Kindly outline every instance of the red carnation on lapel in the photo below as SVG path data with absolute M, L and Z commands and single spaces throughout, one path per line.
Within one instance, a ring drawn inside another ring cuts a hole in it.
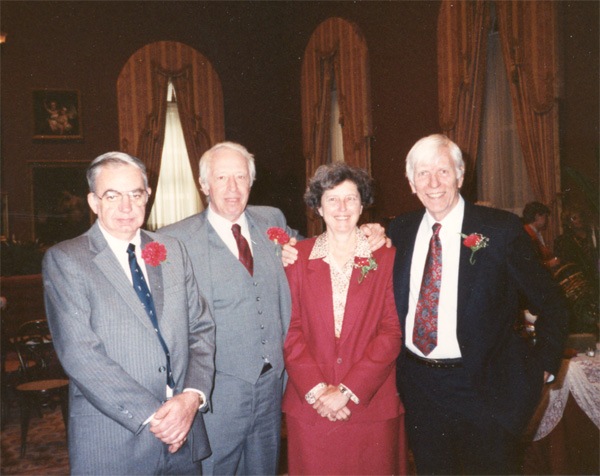
M 278 227 L 272 227 L 267 230 L 268 238 L 276 244 L 284 245 L 290 241 L 290 237 L 282 228 Z
M 149 242 L 142 250 L 142 258 L 146 264 L 148 264 L 154 267 L 159 265 L 161 262 L 166 260 L 167 252 L 165 247 L 163 244 L 156 242 Z
M 371 253 L 370 257 L 355 257 L 355 261 L 354 266 L 356 268 L 360 268 L 361 272 L 361 276 L 359 277 L 358 282 L 361 283 L 364 278 L 367 277 L 368 273 L 372 270 L 377 270 L 377 265 L 376 261 Z
M 477 251 L 488 246 L 489 238 L 482 235 L 478 233 L 474 233 L 467 235 L 461 233 L 461 235 L 464 239 L 462 243 L 466 246 L 471 249 L 472 252 L 469 260 L 472 265 L 476 262 L 474 256 Z

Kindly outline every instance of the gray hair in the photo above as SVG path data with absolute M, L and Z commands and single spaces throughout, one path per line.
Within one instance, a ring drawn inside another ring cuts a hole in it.
M 87 170 L 86 175 L 90 192 L 95 193 L 95 187 L 97 178 L 103 167 L 110 166 L 129 165 L 137 167 L 141 171 L 145 189 L 148 189 L 148 182 L 146 168 L 143 162 L 137 158 L 122 152 L 109 152 L 99 156 L 92 161 Z
M 222 142 L 215 145 L 204 153 L 199 161 L 200 179 L 201 184 L 207 186 L 209 177 L 210 163 L 212 158 L 216 152 L 222 149 L 229 149 L 238 152 L 246 159 L 250 177 L 250 186 L 252 186 L 256 176 L 256 170 L 254 157 L 243 145 L 236 143 L 226 141 L 228 142 Z
M 422 138 L 413 145 L 408 154 L 406 160 L 406 175 L 409 181 L 414 185 L 414 172 L 416 167 L 421 160 L 433 158 L 437 155 L 439 149 L 444 147 L 448 149 L 449 154 L 453 161 L 458 179 L 462 176 L 464 168 L 464 162 L 460 148 L 446 136 L 441 134 L 433 134 Z

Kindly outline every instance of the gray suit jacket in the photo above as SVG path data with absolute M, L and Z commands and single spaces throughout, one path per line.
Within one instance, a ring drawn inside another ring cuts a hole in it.
M 245 212 L 250 230 L 254 259 L 254 277 L 250 276 L 243 266 L 224 244 L 207 220 L 207 210 L 158 231 L 176 237 L 184 243 L 190 256 L 200 290 L 207 300 L 216 324 L 216 372 L 226 374 L 254 384 L 259 376 L 266 356 L 277 372 L 283 373 L 283 342 L 289 326 L 291 311 L 291 298 L 286 276 L 275 244 L 268 239 L 267 230 L 271 227 L 280 227 L 286 230 L 290 236 L 297 236 L 297 232 L 289 228 L 281 211 L 273 207 L 248 206 Z
M 46 311 L 57 354 L 70 379 L 69 448 L 72 474 L 149 474 L 154 471 L 164 446 L 142 423 L 161 407 L 166 395 L 165 355 L 151 323 L 132 286 L 96 224 L 85 234 L 52 247 L 45 255 L 43 266 Z M 171 354 L 173 375 L 176 383 L 174 394 L 181 393 L 184 388 L 195 388 L 209 395 L 214 376 L 214 323 L 204 300 L 199 293 L 185 248 L 175 239 L 141 231 L 142 246 L 152 241 L 163 243 L 167 250 L 167 260 L 156 267 L 146 266 L 161 332 Z M 200 459 L 210 454 L 202 416 L 198 413 L 188 437 L 194 459 Z

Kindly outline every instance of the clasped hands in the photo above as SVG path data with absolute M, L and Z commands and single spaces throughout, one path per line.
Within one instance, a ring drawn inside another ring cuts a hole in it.
M 342 394 L 337 386 L 329 385 L 328 386 L 315 392 L 316 400 L 313 407 L 321 417 L 325 417 L 334 422 L 338 420 L 343 421 L 348 421 L 351 415 L 351 411 L 348 409 L 347 404 L 350 400 L 347 396 Z
M 169 452 L 174 453 L 178 451 L 185 442 L 193 421 L 200 405 L 200 395 L 192 391 L 187 391 L 173 397 L 166 402 L 159 408 L 150 421 L 150 431 L 159 439 L 164 443 L 169 445 Z

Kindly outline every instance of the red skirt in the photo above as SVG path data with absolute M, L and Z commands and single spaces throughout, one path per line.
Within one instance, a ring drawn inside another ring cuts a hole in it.
M 353 423 L 351 419 L 347 422 L 331 422 L 324 418 L 319 418 L 314 426 L 298 419 L 287 415 L 288 469 L 290 475 L 407 475 L 407 449 L 404 424 L 404 414 L 397 418 L 382 421 Z

